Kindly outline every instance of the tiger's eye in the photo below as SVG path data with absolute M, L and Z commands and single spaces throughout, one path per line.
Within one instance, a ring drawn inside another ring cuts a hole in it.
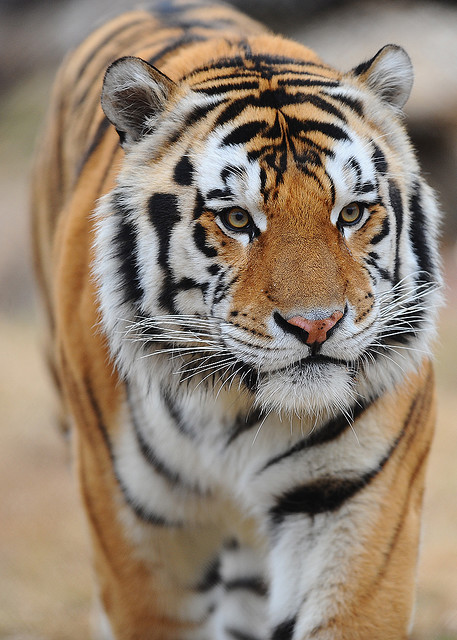
M 225 219 L 229 226 L 236 230 L 240 230 L 244 229 L 250 225 L 251 220 L 249 214 L 241 208 L 235 207 L 228 211 L 225 215 Z
M 354 224 L 359 221 L 362 215 L 363 211 L 363 205 L 353 202 L 346 206 L 342 209 L 339 215 L 339 221 L 343 224 L 349 225 Z

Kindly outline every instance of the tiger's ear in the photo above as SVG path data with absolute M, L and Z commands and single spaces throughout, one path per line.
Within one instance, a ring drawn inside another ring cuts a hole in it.
M 109 66 L 105 74 L 101 99 L 102 108 L 106 116 L 116 129 L 119 135 L 122 146 L 127 147 L 132 143 L 137 141 L 148 131 L 154 120 L 164 109 L 171 95 L 178 86 L 172 80 L 144 60 L 131 56 L 119 58 Z
M 362 63 L 352 70 L 351 74 L 364 83 L 383 100 L 395 108 L 402 109 L 409 97 L 413 83 L 414 75 L 411 61 L 405 50 L 399 46 L 390 44 L 385 46 L 372 58 L 366 62 Z

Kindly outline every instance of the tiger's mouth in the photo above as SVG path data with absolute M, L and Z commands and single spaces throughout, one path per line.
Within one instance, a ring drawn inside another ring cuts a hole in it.
M 279 368 L 268 371 L 268 375 L 281 373 L 285 374 L 302 373 L 317 373 L 322 372 L 330 365 L 335 365 L 351 371 L 354 367 L 354 363 L 349 362 L 346 360 L 320 354 L 311 354 L 303 358 L 299 359 Z
M 310 355 L 295 362 L 292 366 L 298 369 L 303 370 L 307 370 L 310 366 L 325 365 L 331 364 L 343 366 L 348 367 L 349 363 L 345 360 L 339 359 L 324 355 L 320 354 L 315 355 L 311 354 Z

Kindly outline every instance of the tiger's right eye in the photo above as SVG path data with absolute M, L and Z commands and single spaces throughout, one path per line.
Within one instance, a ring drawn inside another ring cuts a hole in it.
M 361 218 L 363 214 L 364 208 L 362 204 L 356 202 L 352 202 L 344 207 L 340 212 L 338 222 L 342 225 L 353 225 L 357 223 Z
M 252 226 L 252 220 L 249 214 L 243 209 L 239 207 L 235 207 L 223 212 L 220 217 L 223 223 L 229 230 L 236 231 L 248 231 Z

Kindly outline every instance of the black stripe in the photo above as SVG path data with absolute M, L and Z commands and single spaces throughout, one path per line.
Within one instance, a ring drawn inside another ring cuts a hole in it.
M 250 73 L 257 71 L 246 67 L 245 60 L 239 55 L 229 58 L 221 58 L 216 61 L 211 61 L 209 65 L 204 65 L 192 70 L 189 75 L 193 77 L 210 72 L 214 72 L 216 70 L 227 70 L 228 74 L 232 69 L 234 73 L 242 73 L 245 69 Z M 189 76 L 183 76 L 183 80 L 187 78 Z
M 313 132 L 321 133 L 333 140 L 349 140 L 350 138 L 346 131 L 337 125 L 327 122 L 323 122 L 312 120 L 303 121 L 292 117 L 287 117 L 287 122 L 290 134 L 295 137 L 299 137 Z
M 104 117 L 99 124 L 90 144 L 83 156 L 76 172 L 76 179 L 78 179 L 85 165 L 100 143 L 108 129 L 110 125 L 110 123 L 106 117 Z
M 326 93 L 326 95 L 333 99 L 337 100 L 339 103 L 343 104 L 348 107 L 356 113 L 362 118 L 364 114 L 364 110 L 362 102 L 358 99 L 349 97 L 342 94 L 334 93 Z
M 212 88 L 212 84 L 216 82 L 221 82 L 225 80 L 230 80 L 232 81 L 238 79 L 243 81 L 256 82 L 258 87 L 258 81 L 261 74 L 258 71 L 250 69 L 238 69 L 226 74 L 219 74 L 212 77 L 199 80 L 195 83 L 192 83 L 192 89 L 200 93 L 200 91 L 205 92 L 205 85 L 210 85 L 209 89 Z M 212 70 L 212 68 L 208 68 L 208 72 Z
M 312 432 L 307 436 L 299 441 L 293 446 L 284 452 L 272 458 L 259 470 L 258 475 L 270 467 L 304 450 L 314 446 L 322 445 L 337 439 L 343 433 L 350 428 L 351 424 L 344 415 L 340 414 Z M 375 400 L 365 400 L 354 406 L 352 412 L 352 423 L 359 419 L 360 416 L 374 404 Z
M 330 192 L 332 208 L 335 204 L 336 200 L 336 190 L 334 181 L 331 175 L 325 170 L 325 174 L 329 183 L 330 187 Z
M 283 146 L 275 148 L 270 146 L 271 151 L 263 156 L 263 161 L 272 169 L 276 172 L 276 186 L 282 184 L 287 167 L 287 149 L 285 145 L 281 145 Z
M 131 413 L 135 436 L 142 454 L 147 462 L 154 470 L 158 474 L 164 478 L 170 483 L 175 486 L 177 485 L 187 490 L 200 495 L 204 494 L 197 485 L 194 485 L 183 479 L 181 475 L 177 471 L 170 469 L 168 465 L 162 460 L 158 456 L 156 452 L 152 447 L 151 443 L 146 441 L 135 418 L 134 412 L 131 408 L 130 414 Z
M 420 279 L 424 281 L 430 280 L 435 271 L 435 267 L 427 238 L 427 227 L 421 199 L 421 188 L 419 183 L 414 183 L 410 202 L 410 207 L 411 215 L 409 232 L 410 240 L 412 244 L 414 252 L 418 262 L 418 265 L 421 270 Z
M 147 60 L 149 64 L 153 65 L 160 61 L 164 57 L 169 54 L 183 47 L 205 41 L 208 38 L 194 34 L 187 34 L 183 36 L 174 40 L 170 43 L 163 47 Z
M 296 487 L 282 494 L 277 500 L 275 506 L 271 508 L 269 512 L 272 524 L 276 526 L 282 523 L 286 517 L 299 514 L 313 517 L 319 514 L 333 512 L 341 508 L 345 503 L 370 484 L 373 479 L 381 472 L 404 436 L 408 425 L 404 424 L 401 432 L 389 449 L 387 453 L 376 466 L 363 474 L 352 478 L 325 477 L 310 483 Z
M 178 126 L 168 140 L 168 144 L 171 145 L 181 138 L 182 134 L 188 133 L 189 128 L 208 116 L 212 111 L 216 109 L 222 104 L 226 103 L 228 100 L 221 100 L 221 101 L 205 105 L 201 105 L 193 108 L 179 127 Z
M 236 83 L 237 82 L 224 83 L 205 88 L 199 88 L 197 91 L 206 95 L 215 95 L 227 93 L 232 92 L 236 92 L 244 90 L 249 90 L 258 89 L 259 85 L 257 81 L 243 81 Z M 215 77 L 213 81 L 218 82 L 221 78 Z
M 173 282 L 170 271 L 169 256 L 169 248 L 173 228 L 180 219 L 178 203 L 178 199 L 174 194 L 166 193 L 154 193 L 150 198 L 148 204 L 149 219 L 157 232 L 159 243 L 158 261 L 163 270 L 164 275 L 164 279 L 159 300 L 160 304 L 170 312 L 174 312 L 174 295 L 175 291 Z
M 370 265 L 377 271 L 381 278 L 387 281 L 391 282 L 395 279 L 393 277 L 389 272 L 389 271 L 379 265 L 379 261 L 380 257 L 376 252 L 372 251 L 365 260 L 366 264 Z
M 322 191 L 325 192 L 326 190 L 322 181 L 315 171 L 313 170 L 312 166 L 308 166 L 307 164 L 298 163 L 298 167 L 303 174 L 314 180 Z
M 224 189 L 216 188 L 211 190 L 206 194 L 206 198 L 207 200 L 214 199 L 228 199 L 233 197 L 233 193 L 231 189 L 227 187 Z
M 275 506 L 271 508 L 269 513 L 273 525 L 280 525 L 286 517 L 297 514 L 310 516 L 314 516 L 323 513 L 336 511 L 348 500 L 365 487 L 378 472 L 377 468 L 355 479 L 341 479 L 333 478 L 323 479 L 307 485 L 300 486 L 288 491 L 278 498 Z
M 249 59 L 264 65 L 272 66 L 289 64 L 294 65 L 299 68 L 302 73 L 304 67 L 321 68 L 325 69 L 329 68 L 327 66 L 319 63 L 315 63 L 311 61 L 302 61 L 290 57 L 277 54 L 254 54 L 250 53 Z
M 240 577 L 224 582 L 225 591 L 233 591 L 242 590 L 251 592 L 258 596 L 265 597 L 268 593 L 268 588 L 264 580 L 260 577 L 256 576 L 250 577 Z
M 249 414 L 245 415 L 242 414 L 238 415 L 234 424 L 230 435 L 227 441 L 226 446 L 228 446 L 241 435 L 248 431 L 260 421 L 262 413 L 260 408 L 253 408 Z
M 133 224 L 129 219 L 129 212 L 126 206 L 122 204 L 119 196 L 113 197 L 113 203 L 118 219 L 117 231 L 113 243 L 116 249 L 116 257 L 118 261 L 118 272 L 122 280 L 123 302 L 128 303 L 139 304 L 144 295 L 144 291 L 141 285 L 139 273 L 137 239 L 136 231 Z
M 397 185 L 393 179 L 389 179 L 388 183 L 389 187 L 389 197 L 392 208 L 393 209 L 396 221 L 396 244 L 395 265 L 393 274 L 395 283 L 399 281 L 400 277 L 400 244 L 403 222 L 403 205 L 400 191 Z
M 193 238 L 196 246 L 206 257 L 212 258 L 218 256 L 217 251 L 214 247 L 207 244 L 206 241 L 206 231 L 204 227 L 197 221 L 194 226 L 193 233 Z
M 384 154 L 380 148 L 377 144 L 373 142 L 374 151 L 372 155 L 372 159 L 376 169 L 381 175 L 385 175 L 388 171 L 388 167 L 386 159 Z
M 269 126 L 263 133 L 263 137 L 272 140 L 280 140 L 284 138 L 284 132 L 279 119 L 279 111 L 276 111 L 275 119 L 273 125 Z
M 212 309 L 223 299 L 234 283 L 238 280 L 238 276 L 230 280 L 227 279 L 227 275 L 228 275 L 226 271 L 221 270 L 218 277 L 216 286 L 213 292 Z
M 224 31 L 231 27 L 239 27 L 238 23 L 235 19 L 225 18 L 217 18 L 212 20 L 207 21 L 196 19 L 192 19 L 185 20 L 181 19 L 174 22 L 169 22 L 170 26 L 176 26 L 184 30 L 199 29 L 204 29 L 209 31 L 218 30 Z
M 257 99 L 251 95 L 244 98 L 229 102 L 227 106 L 220 112 L 215 121 L 213 127 L 216 128 L 222 125 L 232 121 L 239 115 L 244 111 L 244 109 L 256 102 Z
M 193 181 L 193 174 L 194 172 L 192 164 L 186 154 L 180 160 L 175 167 L 174 172 L 174 179 L 176 183 L 182 186 L 190 186 Z
M 373 57 L 368 60 L 361 63 L 359 65 L 352 69 L 352 74 L 358 76 L 358 75 L 362 75 L 364 73 L 370 68 L 374 61 L 378 56 L 380 52 L 378 51 Z
M 286 620 L 275 627 L 272 633 L 271 640 L 291 640 L 295 629 L 296 621 L 296 617 Z
M 278 79 L 278 86 L 288 86 L 311 87 L 337 87 L 341 84 L 337 81 L 327 80 L 323 75 L 322 80 L 320 79 L 315 80 L 304 77 L 302 77 L 295 79 Z M 281 70 L 280 73 L 286 74 L 290 73 L 294 74 L 302 74 L 303 72 L 296 70 Z M 304 73 L 304 76 L 311 74 Z
M 195 433 L 193 429 L 188 425 L 183 416 L 177 405 L 174 401 L 168 389 L 161 387 L 161 397 L 164 405 L 169 415 L 172 419 L 174 424 L 178 430 L 181 434 L 191 438 L 195 438 Z
M 369 181 L 365 181 L 358 186 L 357 189 L 358 194 L 364 194 L 369 193 L 375 191 L 376 187 L 373 183 Z
M 203 576 L 194 589 L 200 593 L 206 593 L 221 583 L 220 566 L 220 561 L 218 557 L 210 562 Z
M 241 382 L 247 390 L 253 393 L 256 391 L 258 384 L 259 376 L 256 369 L 252 367 L 248 364 L 241 361 L 237 361 L 236 365 L 236 369 Z
M 202 215 L 204 211 L 205 203 L 202 193 L 197 189 L 193 215 L 193 218 L 196 220 Z
M 192 289 L 200 289 L 203 295 L 205 294 L 208 288 L 209 284 L 208 282 L 199 282 L 191 278 L 183 277 L 174 285 L 175 291 L 186 291 Z M 217 266 L 216 264 L 211 266 Z
M 225 136 L 222 141 L 222 145 L 241 144 L 246 144 L 255 137 L 268 126 L 268 123 L 264 121 L 256 121 L 252 122 L 249 122 L 239 126 Z
M 232 627 L 225 627 L 224 630 L 225 634 L 229 636 L 235 640 L 260 640 L 258 637 Z
M 294 153 L 294 157 L 297 164 L 301 170 L 305 170 L 309 168 L 310 165 L 314 165 L 316 167 L 322 167 L 323 163 L 321 157 L 315 148 L 314 149 L 312 144 L 303 150 L 305 151 L 298 153 Z
M 348 161 L 348 165 L 355 171 L 357 177 L 356 182 L 354 189 L 357 190 L 360 188 L 361 182 L 362 172 L 360 164 L 356 158 L 355 157 L 351 157 Z
M 330 102 L 321 97 L 317 95 L 301 94 L 295 94 L 301 96 L 301 103 L 308 103 L 313 105 L 327 113 L 329 113 L 333 115 L 345 123 L 347 122 L 346 116 L 343 113 L 343 112 Z

